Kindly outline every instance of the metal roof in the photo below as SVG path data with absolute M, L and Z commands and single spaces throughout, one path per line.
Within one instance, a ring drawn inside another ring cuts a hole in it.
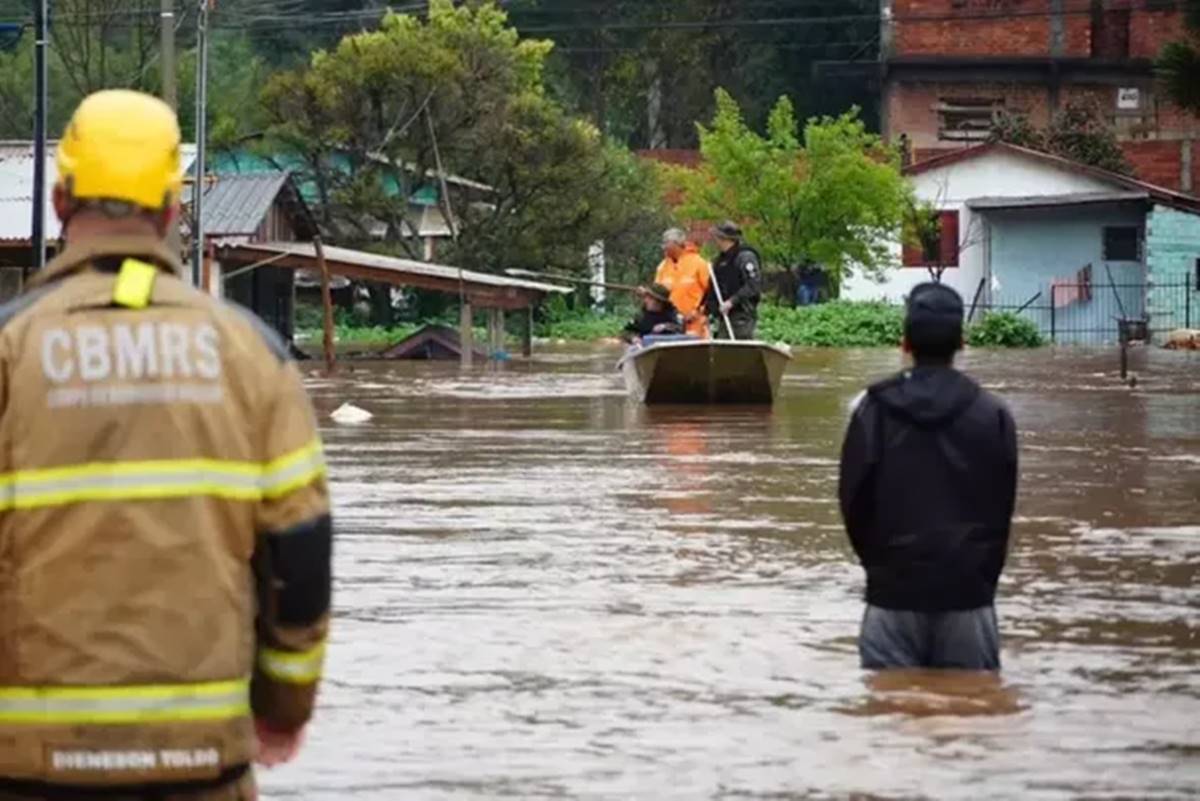
M 1059 156 L 1002 142 L 990 142 L 966 148 L 951 150 L 928 159 L 914 163 L 904 168 L 903 173 L 910 176 L 995 153 L 1009 153 L 1053 167 L 1078 174 L 1086 175 L 1131 192 L 1143 192 L 1156 202 L 1174 208 L 1195 213 L 1200 212 L 1200 197 L 1162 187 L 1140 180 Z
M 259 228 L 289 177 L 287 171 L 269 172 L 215 176 L 205 191 L 202 206 L 204 232 L 207 237 L 246 236 L 254 234 Z M 190 208 L 191 196 L 185 194 L 184 201 Z
M 465 295 L 480 307 L 521 308 L 547 294 L 568 294 L 573 291 L 561 286 L 460 269 L 453 267 L 335 247 L 325 246 L 323 250 L 326 263 L 331 274 L 366 280 L 373 280 L 400 286 L 410 286 Z M 223 248 L 218 252 L 218 260 L 229 267 L 249 264 L 270 265 L 292 269 L 309 270 L 318 267 L 315 246 L 310 243 L 288 242 L 240 244 Z
M 1150 200 L 1150 193 L 1143 191 L 1112 191 L 1108 192 L 1089 192 L 1052 195 L 1008 197 L 980 197 L 967 200 L 965 205 L 978 210 L 994 210 L 1028 208 L 1063 207 L 1109 203 L 1145 202 Z
M 31 238 L 33 182 L 33 143 L 28 141 L 0 141 L 0 242 L 26 242 Z M 55 155 L 58 142 L 48 141 L 46 151 L 45 169 L 46 183 L 46 239 L 57 239 L 60 235 L 60 227 L 52 206 L 52 188 L 57 181 L 57 169 Z M 195 145 L 181 145 L 181 160 L 184 171 L 189 169 L 195 157 Z

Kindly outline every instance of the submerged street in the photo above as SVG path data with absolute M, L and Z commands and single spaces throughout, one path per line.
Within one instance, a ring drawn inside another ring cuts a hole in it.
M 337 520 L 335 620 L 321 707 L 299 762 L 261 776 L 265 798 L 445 799 L 536 798 L 980 798 L 1193 798 L 1200 795 L 1200 506 L 1200 362 L 1179 353 L 1137 352 L 1138 389 L 1115 380 L 1116 354 L 1108 351 L 970 352 L 961 365 L 1009 402 L 1021 430 L 1022 477 L 1013 547 L 998 598 L 1005 664 L 1002 678 L 900 674 L 870 681 L 859 669 L 855 644 L 863 580 L 842 530 L 836 504 L 837 456 L 849 401 L 868 381 L 898 368 L 894 351 L 799 351 L 774 409 L 644 408 L 629 402 L 614 366 L 619 350 L 544 349 L 533 362 L 459 372 L 456 363 L 343 364 L 332 380 L 305 364 L 326 441 Z M 375 414 L 365 425 L 335 425 L 328 413 L 347 400 Z

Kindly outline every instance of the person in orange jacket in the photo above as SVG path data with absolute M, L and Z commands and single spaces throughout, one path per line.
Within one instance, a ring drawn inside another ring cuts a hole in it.
M 655 282 L 666 287 L 670 293 L 670 300 L 683 318 L 686 333 L 705 338 L 710 336 L 708 318 L 704 305 L 704 300 L 709 288 L 711 274 L 709 264 L 699 253 L 698 248 L 688 241 L 686 234 L 681 229 L 673 228 L 664 233 L 662 241 L 664 260 L 657 268 Z

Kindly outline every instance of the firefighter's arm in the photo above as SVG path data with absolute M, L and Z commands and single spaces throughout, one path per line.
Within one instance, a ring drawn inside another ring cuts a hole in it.
M 255 719 L 269 728 L 284 732 L 300 730 L 311 716 L 322 671 L 331 600 L 332 526 L 323 455 L 312 410 L 294 364 L 282 364 L 272 390 L 273 398 L 263 423 L 265 444 L 263 492 L 257 515 L 257 544 L 254 565 L 258 588 L 257 651 L 252 686 L 252 706 Z

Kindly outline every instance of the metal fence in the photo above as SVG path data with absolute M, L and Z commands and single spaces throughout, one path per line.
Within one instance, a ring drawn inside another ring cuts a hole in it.
M 1133 330 L 1144 328 L 1145 336 L 1154 339 L 1177 329 L 1200 327 L 1200 288 L 1189 275 L 1180 283 L 1135 283 L 1049 284 L 1031 296 L 1020 298 L 995 294 L 991 297 L 982 299 L 974 306 L 973 319 L 977 320 L 990 311 L 1016 313 L 1034 323 L 1046 339 L 1059 344 L 1109 344 L 1119 342 L 1120 320 L 1131 321 Z

